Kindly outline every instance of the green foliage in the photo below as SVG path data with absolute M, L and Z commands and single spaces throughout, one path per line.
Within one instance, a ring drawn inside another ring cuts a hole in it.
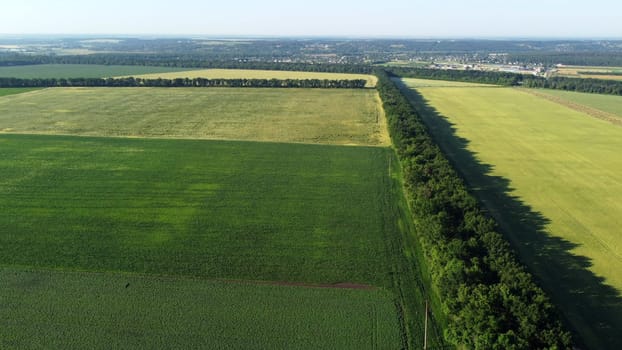
M 535 285 L 531 277 L 517 262 L 508 245 L 498 233 L 494 232 L 495 226 L 479 209 L 476 201 L 468 193 L 463 183 L 428 134 L 426 128 L 407 100 L 384 71 L 378 71 L 378 87 L 388 119 L 390 129 L 404 173 L 406 192 L 432 277 L 435 292 L 439 294 L 443 309 L 450 320 L 445 335 L 450 342 L 476 349 L 500 349 L 511 345 L 518 349 L 571 348 L 570 338 L 557 318 L 550 302 L 541 289 Z
M 116 53 L 114 54 L 103 54 L 68 56 L 26 56 L 20 55 L 13 57 L 0 57 L 0 66 L 21 66 L 20 71 L 27 70 L 40 65 L 47 65 L 55 70 L 52 76 L 45 77 L 58 77 L 58 65 L 83 67 L 94 66 L 104 67 L 109 66 L 144 67 L 144 74 L 150 73 L 148 69 L 170 71 L 176 68 L 185 70 L 189 68 L 206 69 L 212 68 L 235 69 L 246 69 L 269 70 L 320 72 L 369 74 L 373 71 L 369 65 L 313 63 L 260 61 L 251 61 L 227 58 L 223 59 L 206 59 L 205 55 L 161 54 L 126 54 Z M 99 75 L 102 76 L 123 76 L 137 74 L 138 70 L 127 70 L 128 73 Z M 90 77 L 85 75 L 75 76 L 75 68 L 68 68 L 69 72 L 67 77 Z M 28 75 L 27 77 L 40 77 Z
M 3 309 L 0 321 L 0 348 L 108 349 L 115 348 L 150 349 L 176 348 L 287 349 L 398 349 L 402 346 L 392 295 L 384 290 L 362 290 L 284 286 L 112 273 L 86 273 L 42 271 L 33 272 L 16 269 L 0 268 L 0 297 Z
M 436 80 L 454 81 L 497 85 L 510 86 L 517 85 L 524 79 L 523 75 L 510 73 L 473 70 L 449 70 L 422 68 L 391 67 L 388 71 L 391 75 L 410 78 L 418 78 Z
M 0 87 L 8 88 L 23 87 L 252 87 L 275 88 L 343 88 L 352 89 L 356 88 L 361 89 L 366 87 L 367 83 L 365 79 L 342 80 L 314 79 L 209 79 L 202 78 L 148 79 L 129 77 L 124 78 L 48 78 L 44 79 L 38 78 L 29 79 L 9 78 L 0 78 Z

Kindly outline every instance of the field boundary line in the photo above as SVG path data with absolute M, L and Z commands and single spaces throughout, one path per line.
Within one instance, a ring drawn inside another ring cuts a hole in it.
M 603 120 L 615 125 L 622 127 L 622 118 L 614 114 L 610 113 L 591 107 L 581 104 L 579 104 L 563 98 L 542 93 L 534 89 L 516 88 L 516 90 L 522 91 L 537 97 L 539 97 L 558 104 L 567 107 L 571 109 L 588 115 L 597 119 Z

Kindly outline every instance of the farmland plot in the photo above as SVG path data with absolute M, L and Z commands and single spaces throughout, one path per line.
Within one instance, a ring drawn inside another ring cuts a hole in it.
M 622 328 L 622 303 L 619 294 L 622 289 L 622 240 L 618 232 L 622 224 L 622 180 L 618 175 L 622 170 L 622 158 L 618 155 L 622 146 L 622 128 L 558 104 L 513 88 L 497 88 L 493 89 L 428 87 L 415 89 L 422 95 L 409 94 L 437 140 L 468 182 L 472 191 L 480 198 L 519 252 L 521 259 L 533 272 L 586 343 L 593 348 L 617 348 L 622 345 L 618 330 Z
M 401 344 L 398 321 L 391 295 L 384 290 L 366 290 L 298 287 L 251 283 L 215 281 L 174 277 L 145 276 L 130 274 L 41 271 L 32 271 L 0 267 L 0 305 L 3 311 L 0 320 L 0 348 L 104 349 L 117 348 L 147 349 L 162 348 L 243 348 L 266 349 L 286 348 L 305 349 L 329 348 L 354 349 L 399 348 Z
M 371 90 L 329 89 L 205 88 L 51 88 L 28 94 L 13 95 L 0 98 L 0 132 L 46 134 L 65 134 L 99 136 L 190 138 L 199 139 L 222 139 L 353 145 L 390 145 L 385 119 L 376 92 Z

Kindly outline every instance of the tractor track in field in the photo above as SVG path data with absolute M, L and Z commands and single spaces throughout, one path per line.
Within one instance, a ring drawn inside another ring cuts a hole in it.
M 606 121 L 618 126 L 622 126 L 622 118 L 610 113 L 594 108 L 586 106 L 581 104 L 575 103 L 566 99 L 550 95 L 536 91 L 532 89 L 517 89 L 519 90 L 532 95 L 543 98 L 547 100 L 569 108 L 579 112 L 581 112 L 598 119 Z

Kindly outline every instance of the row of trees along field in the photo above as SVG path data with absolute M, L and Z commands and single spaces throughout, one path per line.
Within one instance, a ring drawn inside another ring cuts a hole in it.
M 506 86 L 521 86 L 533 88 L 541 88 L 565 90 L 570 91 L 605 94 L 618 95 L 622 95 L 622 81 L 598 79 L 571 78 L 561 77 L 546 78 L 519 74 L 499 72 L 481 71 L 445 70 L 434 69 L 409 68 L 398 67 L 389 69 L 389 73 L 394 76 L 439 80 L 443 80 L 491 84 Z
M 445 336 L 450 343 L 476 349 L 571 349 L 571 336 L 563 327 L 555 308 L 542 290 L 535 284 L 531 275 L 520 265 L 506 240 L 497 232 L 495 223 L 481 211 L 475 198 L 469 194 L 464 184 L 432 139 L 422 121 L 413 108 L 384 70 L 375 72 L 379 79 L 377 87 L 383 101 L 392 137 L 403 169 L 406 192 L 418 230 L 419 237 L 431 276 L 433 288 L 448 322 Z
M 194 68 L 247 69 L 293 71 L 370 74 L 373 68 L 368 65 L 344 64 L 335 64 L 288 62 L 250 61 L 245 59 L 233 60 L 215 60 L 207 58 L 203 55 L 188 55 L 130 54 L 103 54 L 68 56 L 29 56 L 13 54 L 9 55 L 0 55 L 0 66 L 14 66 L 40 64 L 87 64 L 110 65 L 132 65 Z
M 254 87 L 277 88 L 336 88 L 359 89 L 365 88 L 367 81 L 363 79 L 341 80 L 315 79 L 216 79 L 194 78 L 159 79 L 147 79 L 129 77 L 125 78 L 57 78 L 35 79 L 0 78 L 0 87 L 7 88 L 40 87 Z

